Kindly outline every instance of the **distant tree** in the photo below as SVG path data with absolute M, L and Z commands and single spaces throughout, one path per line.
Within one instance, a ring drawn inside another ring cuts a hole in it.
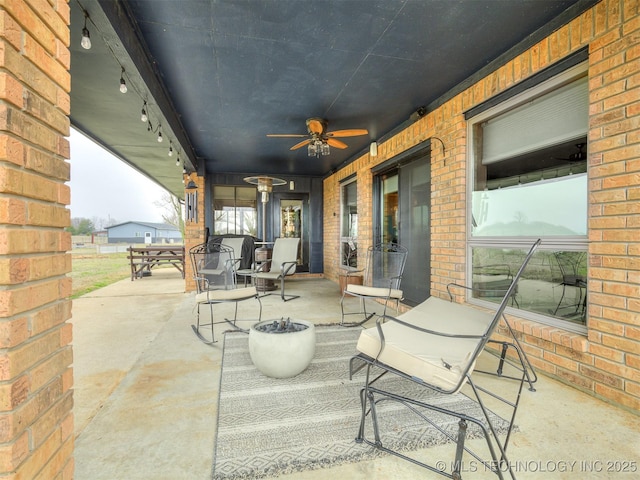
M 77 217 L 71 219 L 71 226 L 66 229 L 73 235 L 90 235 L 96 229 L 92 220 L 85 218 Z
M 163 221 L 168 224 L 176 227 L 181 233 L 184 240 L 184 233 L 185 235 L 183 212 L 183 206 L 177 197 L 169 193 L 163 193 L 161 199 L 153 203 L 158 207 L 164 209 L 164 213 L 162 216 Z
M 95 216 L 90 219 L 94 226 L 94 231 L 101 231 L 107 229 L 105 228 L 121 223 L 116 219 L 115 219 L 110 216 L 106 219 L 102 217 Z

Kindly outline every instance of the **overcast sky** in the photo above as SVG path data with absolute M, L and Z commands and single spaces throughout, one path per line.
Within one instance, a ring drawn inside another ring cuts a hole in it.
M 126 164 L 80 133 L 72 129 L 70 139 L 71 157 L 70 161 L 71 167 L 71 216 L 92 219 L 114 220 L 118 223 L 130 221 L 162 222 L 163 209 L 156 206 L 154 202 L 159 201 L 166 191 L 161 187 Z

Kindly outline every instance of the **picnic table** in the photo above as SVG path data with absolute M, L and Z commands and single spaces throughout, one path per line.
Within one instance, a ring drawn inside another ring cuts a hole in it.
M 181 272 L 183 279 L 185 275 L 184 271 L 185 259 L 185 247 L 182 245 L 168 246 L 151 246 L 137 247 L 131 246 L 126 250 L 130 253 L 127 258 L 130 260 L 131 272 L 131 280 L 151 275 L 151 269 L 159 265 L 172 265 Z

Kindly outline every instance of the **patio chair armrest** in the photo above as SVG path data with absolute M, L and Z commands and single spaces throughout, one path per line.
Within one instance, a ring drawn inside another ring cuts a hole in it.
M 392 289 L 393 290 L 399 290 L 402 278 L 402 274 L 399 275 L 390 277 L 389 278 L 389 296 L 391 296 Z
M 203 282 L 207 290 L 209 289 L 209 280 L 204 276 L 196 273 L 193 277 L 194 281 L 195 279 L 196 284 L 200 284 L 198 283 Z
M 225 269 L 234 271 L 237 269 L 236 267 L 242 259 L 231 258 L 226 260 L 225 261 Z
M 272 260 L 270 259 L 268 260 L 266 260 L 259 265 L 258 264 L 257 268 L 254 268 L 254 273 L 260 273 L 265 271 L 263 270 L 267 267 L 266 266 L 270 265 Z
M 484 337 L 485 335 L 452 333 L 429 329 L 404 321 L 390 315 L 384 314 L 378 317 L 375 324 L 379 325 L 387 321 L 391 321 L 396 322 L 404 326 L 420 332 L 437 336 L 452 338 L 479 339 Z
M 297 265 L 297 261 L 291 261 L 289 262 L 283 262 L 281 265 L 281 271 L 284 276 L 288 276 L 290 271 L 293 267 L 295 274 L 295 266 Z M 286 265 L 289 265 L 285 268 L 285 267 Z

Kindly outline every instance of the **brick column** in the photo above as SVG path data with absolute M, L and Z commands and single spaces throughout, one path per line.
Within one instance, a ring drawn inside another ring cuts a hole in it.
M 0 8 L 0 176 L 0 478 L 73 478 L 72 357 L 72 327 L 67 321 L 71 315 L 71 279 L 66 275 L 71 271 L 70 235 L 63 230 L 69 223 L 69 189 L 65 182 L 69 180 L 68 146 L 70 101 L 69 7 L 65 0 L 34 2 L 16 0 L 3 2 Z
M 189 182 L 189 179 L 194 181 L 197 186 L 197 217 L 197 222 L 189 221 L 185 219 L 185 253 L 187 257 L 185 260 L 185 292 L 193 291 L 197 288 L 193 279 L 194 274 L 189 255 L 189 249 L 196 245 L 204 242 L 205 218 L 205 181 L 204 177 L 200 177 L 195 174 L 189 176 L 185 175 L 185 184 Z

